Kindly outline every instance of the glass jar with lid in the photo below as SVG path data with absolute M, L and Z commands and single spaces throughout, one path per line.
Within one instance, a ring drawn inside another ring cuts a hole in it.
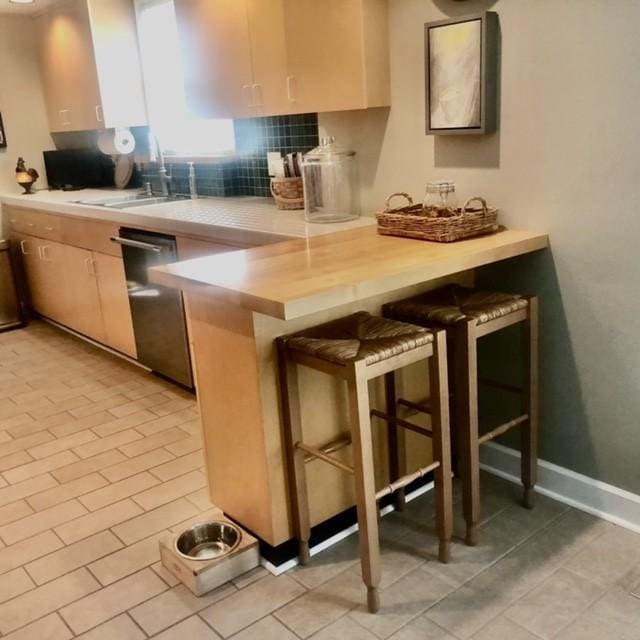
M 458 207 L 457 196 L 455 190 L 455 184 L 451 181 L 427 182 L 425 196 L 423 202 L 423 212 L 426 216 L 433 217 L 449 217 L 458 214 Z
M 309 152 L 303 157 L 302 170 L 306 221 L 325 223 L 347 221 L 360 217 L 360 211 L 355 152 L 338 146 L 333 137 L 322 138 L 320 145 Z

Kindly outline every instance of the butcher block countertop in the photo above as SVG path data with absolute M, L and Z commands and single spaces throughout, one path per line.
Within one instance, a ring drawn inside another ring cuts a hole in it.
M 380 294 L 546 248 L 549 237 L 543 233 L 519 230 L 503 230 L 498 233 L 455 243 L 443 244 L 379 235 L 375 227 L 371 226 L 321 236 L 294 240 L 191 260 L 155 268 L 150 271 L 152 280 L 158 283 L 202 294 L 207 293 L 231 304 L 284 320 L 294 319 Z

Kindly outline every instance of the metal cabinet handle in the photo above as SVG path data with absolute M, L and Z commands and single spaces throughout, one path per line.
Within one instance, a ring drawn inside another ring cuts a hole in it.
M 253 100 L 252 89 L 250 85 L 243 85 L 242 88 L 243 93 L 244 93 L 247 100 L 246 106 L 250 108 L 254 107 Z
M 22 255 L 30 255 L 26 249 L 26 240 L 21 240 L 20 243 L 20 247 Z
M 91 277 L 96 278 L 97 274 L 95 268 L 95 261 L 94 259 L 89 257 L 84 260 L 85 266 L 88 273 Z
M 294 87 L 296 80 L 295 76 L 288 76 L 286 81 L 287 85 L 287 97 L 290 102 L 295 102 L 296 100 L 295 94 Z
M 95 108 L 95 114 L 97 122 L 102 123 L 103 123 L 103 110 L 102 105 L 96 105 Z
M 263 107 L 262 96 L 262 88 L 260 84 L 252 84 L 253 106 L 256 107 Z
M 49 226 L 46 226 L 45 229 L 47 231 L 53 232 L 54 230 L 54 228 Z
M 47 256 L 46 250 L 49 248 L 47 245 L 42 245 L 44 246 L 39 247 L 40 259 L 43 261 L 47 262 L 51 262 L 51 261 Z
M 120 237 L 111 237 L 110 240 L 115 243 L 122 245 L 145 250 L 152 251 L 158 253 L 163 251 L 164 247 L 144 242 L 133 240 L 128 239 Z
M 61 121 L 61 125 L 66 126 L 67 126 L 71 125 L 71 121 L 70 117 L 71 111 L 70 109 L 64 109 L 59 111 L 59 113 Z

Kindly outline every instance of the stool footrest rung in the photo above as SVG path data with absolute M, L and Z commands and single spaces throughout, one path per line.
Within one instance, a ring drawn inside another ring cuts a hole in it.
M 371 416 L 379 418 L 385 421 L 389 424 L 392 424 L 414 432 L 427 437 L 432 437 L 432 432 L 429 428 L 420 426 L 378 410 L 375 409 L 370 412 Z
M 399 398 L 396 402 L 400 405 L 417 411 L 423 413 L 431 414 L 431 408 L 428 400 L 420 403 L 407 400 L 403 398 Z
M 376 493 L 376 499 L 379 500 L 384 497 L 391 494 L 400 489 L 404 488 L 412 482 L 424 476 L 439 467 L 441 462 L 435 461 L 429 465 L 418 470 L 410 474 L 401 477 L 388 485 Z
M 323 450 L 311 447 L 301 442 L 295 444 L 296 448 L 300 449 L 310 455 L 305 458 L 305 462 L 315 458 L 322 460 L 348 473 L 354 474 L 354 468 L 331 456 L 324 452 Z M 335 451 L 339 449 L 333 448 L 332 447 L 331 451 Z M 329 446 L 334 443 L 330 443 Z
M 524 414 L 516 418 L 497 427 L 491 431 L 483 435 L 478 438 L 478 443 L 483 444 L 505 433 L 511 429 L 528 420 L 530 415 Z
M 339 437 L 318 448 L 325 454 L 329 454 L 334 453 L 350 445 L 352 441 L 350 433 L 345 432 Z M 316 457 L 311 454 L 307 454 L 305 457 L 305 464 Z
M 478 382 L 483 385 L 492 387 L 496 388 L 516 394 L 521 394 L 525 391 L 521 386 L 514 385 L 500 381 L 487 378 L 479 378 Z

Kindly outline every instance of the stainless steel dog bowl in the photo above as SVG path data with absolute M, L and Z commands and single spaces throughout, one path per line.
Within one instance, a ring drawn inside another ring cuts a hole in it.
M 240 529 L 230 523 L 219 521 L 213 521 L 195 524 L 176 538 L 175 546 L 176 552 L 187 559 L 196 560 L 209 560 L 224 557 L 233 551 L 241 541 L 242 535 Z

